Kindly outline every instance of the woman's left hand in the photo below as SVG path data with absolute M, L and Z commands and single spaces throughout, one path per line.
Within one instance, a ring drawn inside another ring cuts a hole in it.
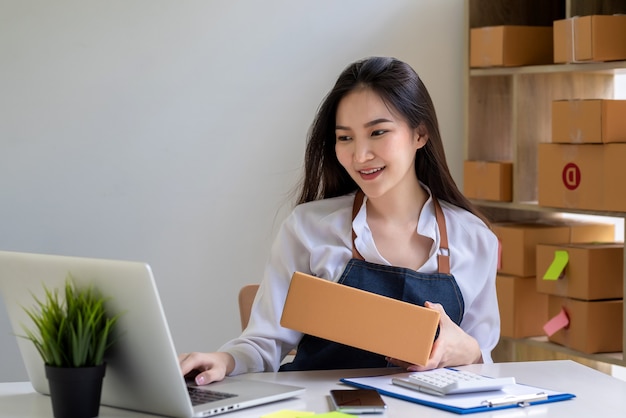
M 463 330 L 449 318 L 441 304 L 426 302 L 425 307 L 440 311 L 439 333 L 438 337 L 434 343 L 431 352 L 429 360 L 425 366 L 414 365 L 394 359 L 388 359 L 389 362 L 397 366 L 404 367 L 413 372 L 429 370 L 437 368 L 465 365 L 482 362 L 482 355 L 477 341 Z

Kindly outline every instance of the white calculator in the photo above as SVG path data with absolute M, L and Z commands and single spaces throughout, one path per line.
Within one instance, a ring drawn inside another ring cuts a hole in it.
M 500 390 L 507 385 L 515 384 L 515 377 L 505 377 L 493 378 L 480 375 L 472 372 L 446 368 L 441 368 L 423 372 L 417 372 L 403 378 L 396 377 L 391 379 L 393 384 L 422 392 L 440 396 L 454 394 Z

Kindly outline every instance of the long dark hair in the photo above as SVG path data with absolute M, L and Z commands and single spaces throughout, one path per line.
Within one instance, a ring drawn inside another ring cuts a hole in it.
M 426 128 L 429 138 L 425 146 L 417 150 L 415 166 L 417 178 L 430 188 L 431 192 L 435 197 L 465 209 L 484 219 L 482 215 L 459 190 L 450 174 L 446 160 L 434 106 L 428 91 L 417 74 L 408 64 L 390 57 L 371 57 L 351 64 L 341 73 L 335 85 L 322 102 L 309 132 L 305 156 L 305 170 L 297 204 L 344 195 L 359 189 L 357 185 L 337 160 L 335 150 L 335 140 L 336 112 L 340 100 L 350 92 L 358 88 L 368 88 L 377 93 L 387 105 L 405 119 L 411 129 L 417 129 L 420 125 Z

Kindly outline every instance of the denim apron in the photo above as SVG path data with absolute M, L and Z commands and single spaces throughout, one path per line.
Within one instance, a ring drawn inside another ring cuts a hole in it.
M 437 200 L 433 197 L 438 227 L 441 239 L 440 252 L 438 256 L 438 272 L 433 274 L 420 273 L 408 268 L 376 264 L 365 261 L 354 245 L 356 234 L 352 230 L 352 247 L 353 257 L 348 263 L 338 282 L 345 285 L 421 306 L 427 301 L 441 304 L 450 318 L 459 326 L 463 317 L 464 305 L 463 297 L 454 278 L 450 273 L 450 268 L 446 227 L 443 212 Z M 309 335 L 304 335 L 299 344 L 293 362 L 282 365 L 280 371 L 341 369 L 358 368 L 387 367 L 387 362 L 384 356 Z M 353 206 L 353 221 L 360 209 L 365 196 L 358 190 Z

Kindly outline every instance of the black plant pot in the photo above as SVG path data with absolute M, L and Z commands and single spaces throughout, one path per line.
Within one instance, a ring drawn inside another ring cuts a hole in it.
M 90 418 L 98 416 L 102 389 L 102 384 L 105 372 L 105 363 L 99 366 L 71 368 L 54 367 L 45 365 L 45 371 L 49 384 L 53 413 L 54 417 L 59 418 Z

